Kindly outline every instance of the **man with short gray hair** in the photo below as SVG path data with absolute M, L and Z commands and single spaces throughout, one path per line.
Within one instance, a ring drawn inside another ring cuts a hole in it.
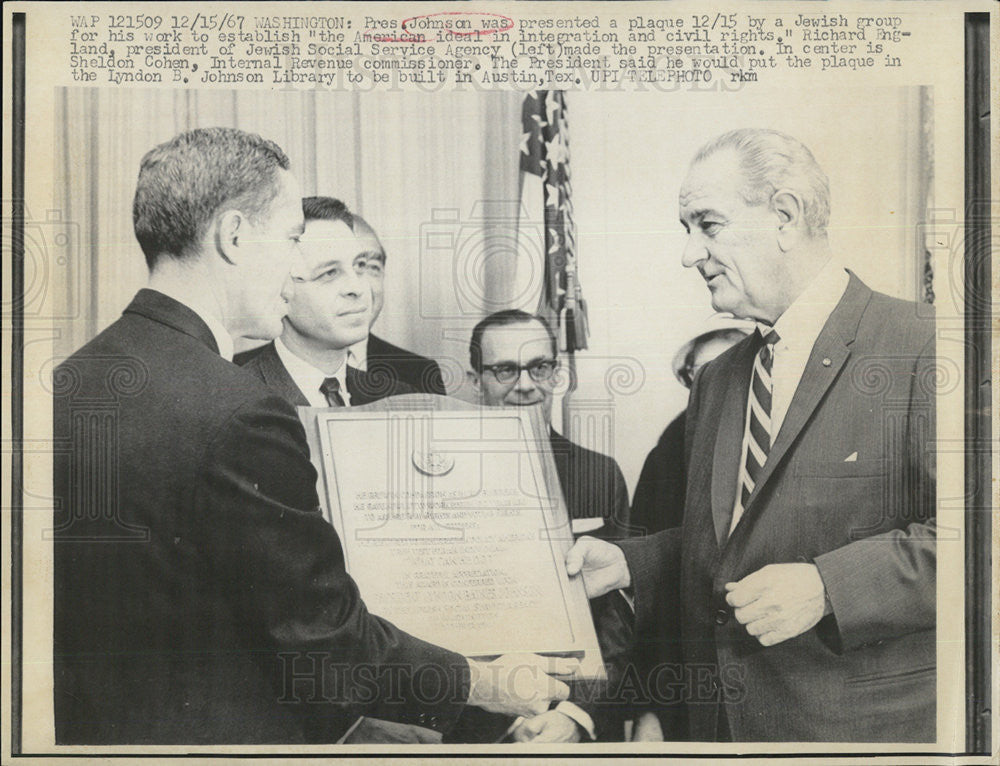
M 713 308 L 756 322 L 758 330 L 702 368 L 694 379 L 686 416 L 687 488 L 682 527 L 618 544 L 582 538 L 566 556 L 570 575 L 581 571 L 590 597 L 621 587 L 634 587 L 637 636 L 664 631 L 662 616 L 678 592 L 691 739 L 728 741 L 935 741 L 936 614 L 934 320 L 921 318 L 915 304 L 876 293 L 834 262 L 827 236 L 829 197 L 827 178 L 807 148 L 790 136 L 767 130 L 737 130 L 711 141 L 695 158 L 680 192 L 680 219 L 689 236 L 681 260 L 705 278 Z

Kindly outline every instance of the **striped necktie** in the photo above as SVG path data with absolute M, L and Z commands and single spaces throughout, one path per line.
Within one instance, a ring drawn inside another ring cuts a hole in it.
M 329 377 L 324 380 L 320 388 L 330 407 L 342 407 L 346 406 L 343 398 L 340 392 L 340 385 L 339 380 L 335 377 Z
M 763 337 L 763 344 L 755 356 L 751 384 L 748 396 L 747 414 L 742 449 L 742 460 L 739 487 L 739 497 L 735 505 L 730 530 L 730 535 L 742 516 L 749 498 L 752 493 L 761 474 L 772 444 L 771 417 L 773 384 L 772 375 L 774 345 L 780 338 L 773 329 Z

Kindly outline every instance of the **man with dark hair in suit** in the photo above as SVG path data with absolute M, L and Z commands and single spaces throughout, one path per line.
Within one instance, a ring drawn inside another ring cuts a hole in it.
M 316 407 L 362 405 L 390 396 L 417 391 L 381 369 L 369 373 L 348 365 L 348 348 L 367 337 L 373 309 L 373 291 L 368 274 L 380 260 L 380 246 L 372 242 L 369 232 L 341 201 L 328 197 L 309 197 L 302 200 L 305 230 L 300 242 L 306 270 L 300 275 L 292 275 L 281 335 L 271 343 L 236 356 L 235 363 L 243 365 L 293 405 Z
M 421 393 L 447 395 L 440 367 L 436 361 L 399 347 L 370 332 L 365 338 L 353 344 L 349 351 L 348 362 L 350 366 L 372 374 L 377 377 L 400 382 Z M 384 303 L 386 260 L 386 252 L 374 229 L 359 215 L 353 214 L 354 230 L 360 240 L 365 243 L 367 256 L 365 274 L 371 284 L 373 300 L 369 326 L 369 331 L 381 313 Z
M 756 321 L 758 330 L 702 368 L 691 388 L 685 439 L 688 479 L 682 527 L 616 544 L 583 538 L 567 553 L 567 572 L 582 572 L 590 596 L 626 586 L 635 588 L 636 634 L 671 632 L 661 616 L 680 602 L 682 651 L 688 675 L 690 738 L 700 741 L 936 741 L 936 606 L 934 321 L 920 317 L 916 305 L 873 292 L 852 274 L 835 265 L 826 232 L 830 212 L 828 179 L 808 149 L 795 138 L 770 130 L 736 130 L 711 141 L 696 155 L 680 193 L 680 219 L 689 236 L 682 263 L 699 269 L 711 293 L 713 309 Z
M 53 692 L 57 744 L 204 744 L 336 741 L 359 715 L 370 713 L 446 730 L 468 703 L 512 714 L 537 714 L 568 693 L 566 685 L 536 671 L 552 661 L 500 658 L 490 667 L 419 640 L 368 612 L 345 566 L 340 540 L 319 511 L 316 480 L 302 425 L 288 403 L 230 360 L 235 335 L 269 340 L 281 331 L 290 270 L 304 279 L 297 244 L 303 229 L 300 190 L 278 145 L 237 129 L 212 128 L 189 131 L 151 150 L 142 160 L 133 207 L 135 231 L 150 268 L 149 287 L 140 291 L 119 319 L 59 366 L 53 375 L 55 455 Z

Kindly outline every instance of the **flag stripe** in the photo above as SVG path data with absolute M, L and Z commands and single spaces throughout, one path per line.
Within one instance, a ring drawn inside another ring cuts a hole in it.
M 520 149 L 520 168 L 523 174 L 537 175 L 542 187 L 542 211 L 535 209 L 524 211 L 529 217 L 525 227 L 542 220 L 544 235 L 544 262 L 542 291 L 538 311 L 555 325 L 562 349 L 572 351 L 587 347 L 587 322 L 585 308 L 576 271 L 576 240 L 570 180 L 569 141 L 565 93 L 561 91 L 533 91 L 525 96 L 522 108 L 522 137 Z

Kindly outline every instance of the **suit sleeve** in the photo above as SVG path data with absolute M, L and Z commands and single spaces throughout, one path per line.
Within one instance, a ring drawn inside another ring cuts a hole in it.
M 197 530 L 215 574 L 249 633 L 259 640 L 263 655 L 277 658 L 284 686 L 279 693 L 292 704 L 315 701 L 315 683 L 301 696 L 287 683 L 302 671 L 321 667 L 321 702 L 335 709 L 446 730 L 467 703 L 470 676 L 465 658 L 420 640 L 368 612 L 353 579 L 347 574 L 341 545 L 334 528 L 323 519 L 316 496 L 316 473 L 308 457 L 304 430 L 288 404 L 274 396 L 243 407 L 225 424 L 207 450 L 201 483 L 196 489 Z
M 634 593 L 636 620 L 635 624 L 636 640 L 654 646 L 659 642 L 676 642 L 681 614 L 680 576 L 682 527 L 673 527 L 645 537 L 616 542 L 624 552 Z M 697 371 L 692 385 L 685 417 L 684 460 L 685 468 L 690 464 L 693 441 L 693 429 L 697 419 L 702 381 L 713 365 L 709 363 Z
M 606 494 L 601 506 L 601 514 L 605 519 L 605 525 L 598 531 L 594 535 L 608 540 L 630 537 L 633 533 L 630 518 L 630 512 L 628 490 L 624 476 L 617 462 L 610 458 L 605 458 L 607 466 L 602 473 L 608 476 Z
M 911 632 L 935 628 L 936 618 L 935 437 L 935 393 L 932 385 L 935 361 L 933 338 L 924 348 L 911 372 L 910 399 L 903 451 L 891 457 L 890 475 L 894 477 L 886 513 L 908 522 L 895 529 L 851 543 L 819 556 L 815 560 L 831 603 L 842 649 L 847 650 Z
M 615 461 L 614 468 L 614 486 L 613 523 L 621 529 L 623 534 L 629 534 L 630 528 L 630 514 L 629 495 L 627 485 L 619 465 Z

